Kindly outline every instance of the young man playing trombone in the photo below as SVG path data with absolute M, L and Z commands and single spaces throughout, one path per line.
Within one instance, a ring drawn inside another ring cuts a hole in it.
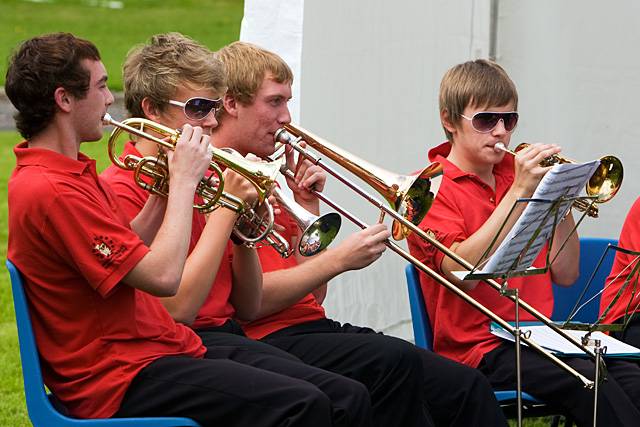
M 517 199 L 530 197 L 549 167 L 540 166 L 541 161 L 561 151 L 557 145 L 533 144 L 521 151 L 514 157 L 495 147 L 499 142 L 508 148 L 512 132 L 518 121 L 517 107 L 518 97 L 515 85 L 499 65 L 484 59 L 456 65 L 445 74 L 440 87 L 440 116 L 448 141 L 429 151 L 429 161 L 439 161 L 444 167 L 444 176 L 435 201 L 420 226 L 459 256 L 475 264 L 496 235 Z M 481 370 L 497 390 L 515 389 L 515 346 L 490 334 L 488 318 L 426 275 L 421 274 L 421 286 L 434 332 L 434 351 Z M 528 347 L 522 347 L 522 389 L 535 397 L 564 409 L 582 426 L 593 425 L 593 391 L 586 389 L 582 382 Z M 550 272 L 540 275 L 509 279 L 509 287 L 518 288 L 520 297 L 549 318 L 553 307 L 551 281 L 563 285 L 571 285 L 578 275 L 579 242 L 576 234 L 570 235 L 575 225 L 570 213 L 556 228 L 553 247 L 554 251 L 568 238 L 565 246 L 551 265 Z M 623 362 L 608 363 L 610 379 L 601 385 L 598 412 L 599 425 L 637 425 L 640 400 L 640 371 L 636 365 Z M 409 237 L 409 247 L 414 256 L 464 290 L 476 300 L 506 320 L 514 320 L 514 305 L 484 283 L 476 281 L 460 281 L 451 272 L 461 268 L 457 263 L 417 236 L 413 235 Z M 564 361 L 586 377 L 593 378 L 595 369 L 593 360 L 574 358 Z M 510 217 L 506 229 L 510 228 L 523 208 L 519 207 Z M 536 320 L 531 314 L 523 310 L 520 314 L 520 321 Z M 533 265 L 544 263 L 546 248 Z
M 206 217 L 195 209 L 189 216 L 192 220 L 191 244 L 178 291 L 175 295 L 161 300 L 163 304 L 177 321 L 191 326 L 200 337 L 207 350 L 206 357 L 228 362 L 228 372 L 217 381 L 223 386 L 234 383 L 230 391 L 246 402 L 247 416 L 257 417 L 251 422 L 229 419 L 223 425 L 285 425 L 273 423 L 279 416 L 286 413 L 294 414 L 290 393 L 297 390 L 300 407 L 314 406 L 320 401 L 323 409 L 315 425 L 352 426 L 370 426 L 371 410 L 367 391 L 361 384 L 347 378 L 306 365 L 291 355 L 271 346 L 251 340 L 244 335 L 235 318 L 246 320 L 254 318 L 260 302 L 261 290 L 261 269 L 255 250 L 241 245 L 230 245 L 229 236 L 239 215 L 232 210 L 220 207 Z M 127 56 L 124 66 L 125 103 L 130 114 L 173 129 L 189 125 L 200 126 L 207 136 L 217 125 L 215 113 L 226 90 L 226 79 L 222 66 L 209 50 L 191 39 L 177 33 L 154 35 L 147 44 L 136 47 Z M 114 189 L 125 207 L 126 214 L 131 218 L 141 210 L 149 194 L 135 183 L 132 171 L 112 166 L 101 175 Z M 226 169 L 224 191 L 250 203 L 256 198 L 256 192 L 251 183 L 232 170 Z M 156 143 L 143 138 L 126 143 L 124 155 L 157 156 L 158 150 Z M 223 404 L 209 408 L 212 412 L 225 411 Z M 291 415 L 291 421 L 297 422 L 297 416 Z
M 326 318 L 322 305 L 330 279 L 345 271 L 363 268 L 377 260 L 385 249 L 384 242 L 390 235 L 385 226 L 378 224 L 350 236 L 339 245 L 311 258 L 293 257 L 283 260 L 272 248 L 264 247 L 258 250 L 263 269 L 263 297 L 258 319 L 243 326 L 248 335 L 294 354 L 308 364 L 348 376 L 365 384 L 371 394 L 375 424 L 381 426 L 421 426 L 430 425 L 453 426 L 490 426 L 507 424 L 488 384 L 477 372 L 429 352 L 422 350 L 403 340 L 376 333 L 372 329 L 339 323 Z M 252 153 L 264 158 L 274 153 L 274 133 L 291 119 L 287 105 L 291 96 L 292 72 L 285 62 L 275 54 L 248 43 L 236 42 L 215 53 L 226 67 L 229 88 L 224 98 L 224 108 L 219 115 L 219 125 L 213 132 L 214 145 L 231 147 L 243 154 Z M 288 182 L 297 202 L 311 212 L 318 214 L 319 200 L 308 190 L 313 187 L 321 192 L 325 179 L 325 173 L 307 161 L 294 162 L 292 152 L 287 152 L 289 167 L 296 171 L 296 180 Z M 286 228 L 285 235 L 291 242 L 296 239 L 297 230 L 291 218 L 283 212 L 277 221 Z

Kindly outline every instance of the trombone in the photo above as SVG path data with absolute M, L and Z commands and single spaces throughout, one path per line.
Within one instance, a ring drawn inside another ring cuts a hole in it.
M 610 155 L 599 158 L 600 164 L 590 178 L 585 187 L 585 191 L 587 195 L 593 198 L 593 204 L 582 199 L 574 200 L 573 207 L 591 217 L 597 218 L 599 209 L 596 204 L 604 203 L 612 199 L 617 193 L 621 186 L 623 178 L 623 166 L 621 161 L 617 157 Z M 551 166 L 557 164 L 571 164 L 577 162 L 555 154 L 541 161 L 540 165 L 544 167 Z M 503 143 L 498 143 L 494 146 L 498 149 L 514 156 L 520 151 L 528 146 L 528 143 L 521 143 L 516 147 L 514 151 L 509 150 Z
M 308 150 L 300 146 L 301 141 L 325 155 L 338 164 L 346 168 L 373 187 L 377 189 L 380 181 L 377 177 L 371 178 L 369 173 L 359 173 L 369 167 L 362 167 L 361 160 L 343 150 L 337 151 L 332 149 L 332 145 L 301 128 L 288 124 L 276 132 L 274 137 L 277 142 L 289 145 L 300 154 L 322 168 L 382 211 L 381 216 L 388 214 L 397 222 L 435 247 L 467 269 L 472 269 L 473 265 L 453 252 L 437 240 L 426 233 L 411 221 L 405 218 L 403 214 L 396 211 L 372 196 L 328 165 Z M 514 327 L 445 278 L 390 240 L 385 243 L 389 248 L 455 294 L 487 316 L 513 335 L 518 335 Z M 521 307 L 590 356 L 596 358 L 595 353 L 585 345 L 561 329 L 543 314 L 522 300 L 517 300 Z M 520 339 L 532 348 L 581 381 L 586 388 L 593 389 L 596 383 L 588 379 L 554 355 L 548 352 L 524 335 L 520 333 Z M 367 225 L 316 190 L 315 195 L 341 213 L 359 227 L 363 228 Z M 441 174 L 441 166 L 435 162 L 425 169 L 434 173 L 429 178 L 429 188 L 438 186 L 434 180 Z M 483 279 L 486 283 L 500 292 L 502 286 L 492 279 Z M 506 294 L 507 297 L 516 303 L 516 296 Z M 435 194 L 430 192 L 432 202 Z M 392 186 L 391 191 L 398 190 Z M 388 191 L 384 189 L 383 197 Z M 397 198 L 403 198 L 400 193 Z

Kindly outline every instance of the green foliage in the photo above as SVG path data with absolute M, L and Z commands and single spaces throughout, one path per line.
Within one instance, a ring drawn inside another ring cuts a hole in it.
M 70 0 L 2 0 L 0 6 L 0 86 L 4 85 L 8 57 L 20 42 L 39 34 L 61 31 L 71 32 L 95 43 L 99 49 L 104 63 L 110 76 L 109 85 L 112 90 L 122 90 L 121 67 L 126 54 L 134 45 L 145 42 L 151 35 L 171 31 L 177 31 L 189 36 L 215 50 L 238 39 L 243 8 L 243 0 L 121 0 L 117 1 L 97 0 L 74 1 Z M 121 8 L 112 7 L 120 4 Z

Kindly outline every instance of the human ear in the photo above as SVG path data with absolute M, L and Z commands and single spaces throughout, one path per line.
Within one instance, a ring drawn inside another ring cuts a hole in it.
M 237 117 L 238 113 L 238 103 L 234 97 L 228 93 L 226 93 L 223 98 L 223 107 L 228 115 L 232 116 L 233 117 Z
M 63 87 L 58 87 L 54 92 L 54 99 L 58 108 L 65 112 L 70 112 L 72 107 L 71 95 L 67 93 Z
M 448 110 L 445 109 L 440 112 L 440 116 L 442 125 L 449 133 L 454 134 L 456 133 L 456 127 L 453 121 L 452 121 Z
M 159 122 L 160 117 L 160 113 L 157 108 L 148 97 L 144 97 L 141 102 L 141 106 L 145 117 L 150 120 L 155 122 Z

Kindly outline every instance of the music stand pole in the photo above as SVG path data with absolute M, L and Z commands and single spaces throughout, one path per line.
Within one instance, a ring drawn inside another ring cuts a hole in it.
M 597 426 L 597 411 L 599 390 L 600 378 L 600 364 L 602 360 L 602 356 L 606 351 L 606 346 L 604 347 L 601 346 L 601 340 L 595 338 L 594 342 L 595 346 L 594 351 L 596 355 L 595 378 L 594 397 L 593 425 L 595 427 Z

